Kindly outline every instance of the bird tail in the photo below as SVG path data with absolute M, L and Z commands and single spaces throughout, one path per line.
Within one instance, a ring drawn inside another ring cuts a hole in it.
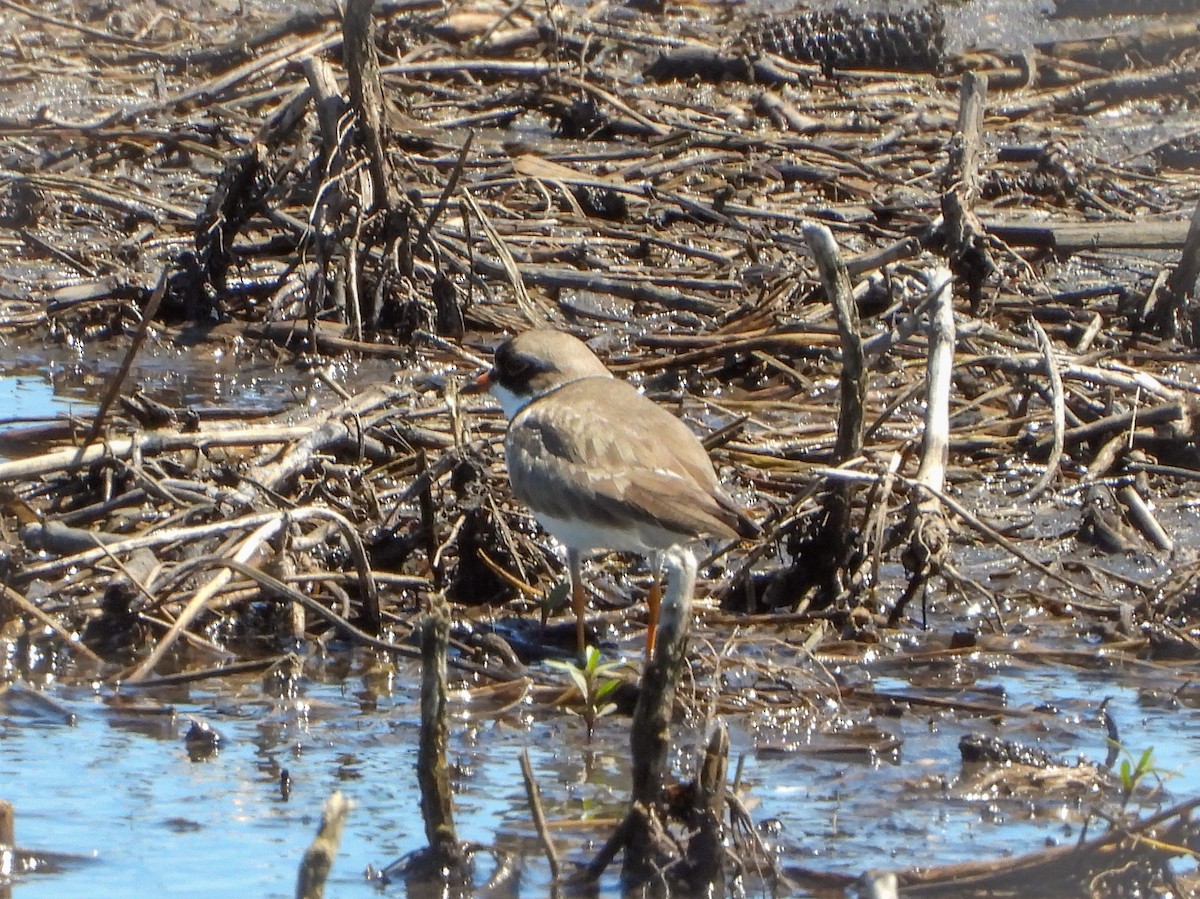
M 734 534 L 743 539 L 752 539 L 761 535 L 761 529 L 758 524 L 748 517 L 735 500 L 723 491 L 719 491 L 715 497 L 721 509 L 721 518 L 723 522 Z

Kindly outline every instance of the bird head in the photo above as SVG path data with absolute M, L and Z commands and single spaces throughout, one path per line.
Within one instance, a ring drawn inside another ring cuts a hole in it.
M 567 383 L 584 378 L 598 377 L 611 378 L 611 373 L 585 343 L 568 333 L 549 329 L 538 329 L 525 332 L 504 342 L 495 350 L 493 366 L 475 379 L 468 392 L 490 392 L 500 403 L 507 417 L 511 419 L 532 401 Z

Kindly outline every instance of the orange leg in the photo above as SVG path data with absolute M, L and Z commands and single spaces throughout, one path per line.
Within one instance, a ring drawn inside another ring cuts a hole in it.
M 586 597 L 582 581 L 582 574 L 581 557 L 578 551 L 571 549 L 568 553 L 569 572 L 572 606 L 576 619 L 577 648 L 582 659 L 585 655 L 586 647 L 585 625 L 586 607 Z
M 654 565 L 651 583 L 647 594 L 648 620 L 645 654 L 645 661 L 649 661 L 653 656 L 656 640 L 659 615 L 662 597 L 662 590 L 660 580 L 660 573 Z

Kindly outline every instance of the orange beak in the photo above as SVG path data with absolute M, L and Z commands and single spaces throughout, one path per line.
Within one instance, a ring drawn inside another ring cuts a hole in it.
M 475 378 L 469 381 L 461 388 L 460 393 L 467 394 L 476 394 L 488 392 L 494 381 L 492 369 L 479 375 Z

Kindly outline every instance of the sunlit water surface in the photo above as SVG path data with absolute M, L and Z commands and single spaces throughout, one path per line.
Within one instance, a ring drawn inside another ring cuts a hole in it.
M 299 860 L 316 831 L 324 798 L 337 789 L 354 802 L 332 878 L 330 896 L 376 895 L 380 887 L 364 875 L 425 844 L 416 782 L 417 672 L 403 667 L 379 689 L 379 678 L 352 671 L 339 683 L 302 678 L 296 697 L 271 697 L 256 680 L 228 681 L 160 697 L 174 715 L 120 712 L 84 687 L 45 690 L 76 717 L 72 725 L 22 703 L 0 704 L 0 769 L 5 773 L 3 797 L 15 805 L 18 845 L 59 860 L 62 870 L 21 876 L 16 892 L 23 897 L 77 895 L 291 896 Z M 1020 801 L 960 798 L 927 784 L 959 776 L 958 738 L 974 729 L 991 733 L 994 721 L 916 708 L 881 724 L 902 740 L 900 751 L 883 758 L 830 758 L 808 753 L 799 739 L 795 751 L 757 751 L 767 744 L 753 718 L 731 718 L 734 754 L 744 756 L 743 787 L 756 819 L 785 864 L 856 875 L 868 869 L 936 865 L 1019 854 L 1077 839 L 1086 809 L 1067 802 L 1061 811 Z M 550 877 L 533 835 L 517 758 L 528 749 L 553 828 L 572 862 L 588 861 L 621 812 L 628 787 L 627 718 L 604 718 L 594 743 L 587 745 L 579 720 L 560 710 L 520 705 L 500 712 L 456 692 L 450 721 L 458 822 L 462 839 L 503 848 L 524 857 L 518 894 L 544 896 Z M 1104 698 L 1130 753 L 1151 748 L 1167 792 L 1153 806 L 1200 792 L 1200 772 L 1192 762 L 1200 749 L 1200 726 L 1192 709 L 1173 707 L 1119 670 L 1080 673 L 1074 670 L 1008 671 L 1001 668 L 976 682 L 976 689 L 1002 688 L 1014 713 L 997 732 L 1050 750 L 1068 761 L 1102 761 L 1107 750 L 1098 704 Z M 203 719 L 224 737 L 217 752 L 193 760 L 184 739 L 194 717 Z M 913 691 L 911 682 L 860 670 L 880 692 Z M 602 895 L 619 895 L 615 874 L 602 884 Z M 280 786 L 284 770 L 292 788 L 286 799 Z

